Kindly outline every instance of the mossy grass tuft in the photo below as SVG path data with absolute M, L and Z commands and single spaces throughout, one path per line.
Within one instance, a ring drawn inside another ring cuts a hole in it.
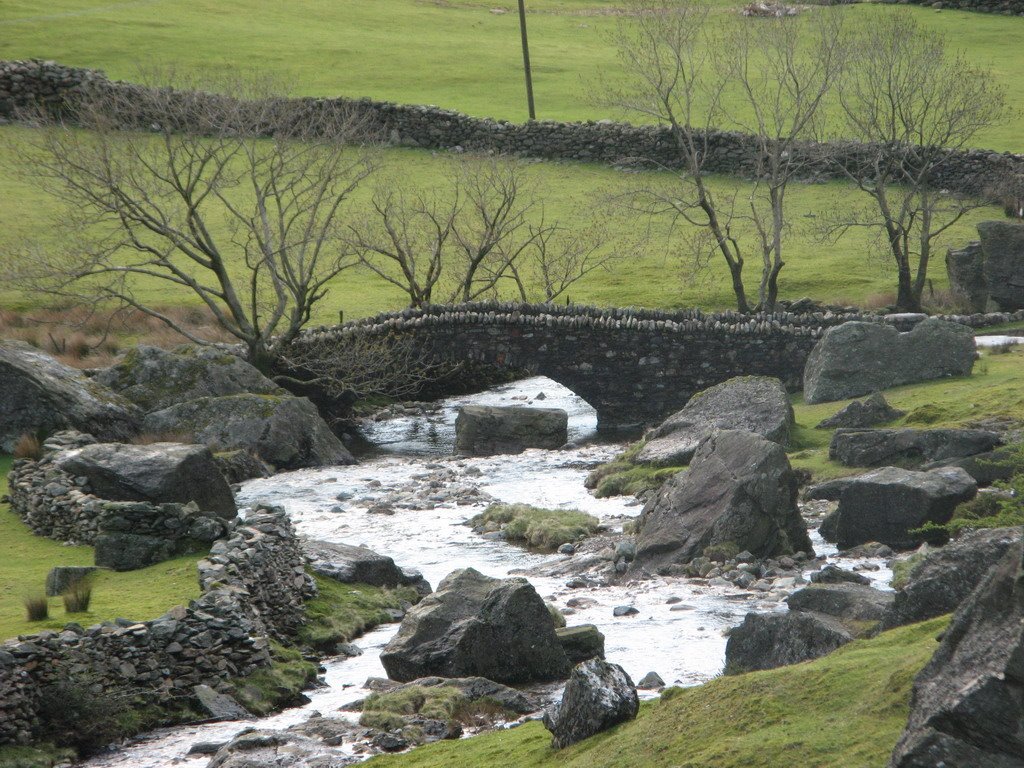
M 500 717 L 515 716 L 497 702 L 486 697 L 472 701 L 454 686 L 424 686 L 412 685 L 395 691 L 372 694 L 364 700 L 360 725 L 391 731 L 402 728 L 405 723 L 404 716 L 418 715 L 423 718 L 471 726 Z
M 43 621 L 49 618 L 49 608 L 48 601 L 45 595 L 30 595 L 23 598 L 23 604 L 25 608 L 27 622 L 33 622 Z
M 63 602 L 66 613 L 82 613 L 88 611 L 92 599 L 93 585 L 91 578 L 87 577 L 77 581 L 68 588 L 62 595 Z
M 597 518 L 577 510 L 555 509 L 546 509 L 524 504 L 507 504 L 499 503 L 488 506 L 484 511 L 467 521 L 467 525 L 503 531 L 509 541 L 521 544 L 540 551 L 553 551 L 563 544 L 575 542 L 595 533 L 601 527 Z

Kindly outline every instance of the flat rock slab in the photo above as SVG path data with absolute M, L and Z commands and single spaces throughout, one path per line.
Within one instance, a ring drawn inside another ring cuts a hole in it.
M 794 417 L 788 395 L 781 381 L 775 378 L 760 376 L 744 376 L 734 378 L 697 393 L 689 400 L 684 408 L 671 416 L 646 435 L 644 445 L 635 457 L 636 463 L 660 466 L 676 466 L 688 464 L 700 443 L 717 429 L 740 430 L 752 432 L 785 447 L 788 443 Z
M 456 436 L 455 449 L 458 454 L 476 456 L 519 453 L 528 448 L 557 449 L 565 445 L 568 439 L 568 413 L 562 409 L 468 405 L 460 408 L 456 421 Z
M 233 720 L 254 719 L 252 715 L 231 696 L 218 692 L 209 686 L 204 684 L 193 686 L 193 695 L 201 708 L 211 719 L 229 721 Z
M 883 467 L 855 477 L 827 482 L 808 491 L 809 498 L 839 500 L 838 509 L 822 523 L 820 530 L 823 537 L 845 550 L 869 542 L 879 542 L 895 549 L 910 549 L 921 543 L 922 537 L 909 532 L 930 522 L 940 525 L 949 521 L 957 505 L 973 498 L 977 492 L 977 484 L 964 470 L 955 467 L 922 472 L 894 467 Z
M 854 640 L 853 634 L 835 618 L 808 612 L 765 613 L 748 613 L 742 624 L 730 630 L 725 652 L 727 673 L 736 673 L 777 668 L 821 657 Z
M 21 435 L 47 433 L 68 429 L 78 430 L 104 440 L 128 440 L 137 433 L 142 413 L 128 401 L 85 376 L 81 371 L 72 368 L 27 344 L 15 341 L 0 341 L 0 452 L 11 453 Z
M 837 429 L 832 438 L 829 448 L 829 458 L 846 466 L 868 467 L 895 464 L 921 464 L 971 456 L 989 452 L 1002 443 L 1002 437 L 998 432 L 976 429 Z
M 413 586 L 422 594 L 430 594 L 431 588 L 418 571 L 400 568 L 391 557 L 380 554 L 368 548 L 339 543 L 308 540 L 302 541 L 302 550 L 310 561 L 310 568 L 316 573 L 342 583 L 361 583 L 381 587 Z
M 134 445 L 115 443 L 101 443 L 65 451 L 56 458 L 57 467 L 74 477 L 86 477 L 92 494 L 111 501 L 144 501 L 156 504 L 175 502 L 185 504 L 193 501 L 203 511 L 214 512 L 224 519 L 233 519 L 238 514 L 230 487 L 220 472 L 209 449 L 205 446 L 174 443 L 157 443 L 146 445 Z
M 653 570 L 663 565 L 687 563 L 710 547 L 723 547 L 738 552 L 746 550 L 758 558 L 812 551 L 806 528 L 797 508 L 797 481 L 784 450 L 780 445 L 753 433 L 730 430 L 717 432 L 701 443 L 688 471 L 677 474 L 668 480 L 640 514 L 635 558 L 630 568 Z
M 817 583 L 793 592 L 786 600 L 791 611 L 802 612 L 811 612 L 830 616 L 844 622 L 875 622 L 881 620 L 894 601 L 895 593 L 883 591 L 867 585 L 850 583 Z
M 902 385 L 952 376 L 970 375 L 974 362 L 975 348 L 972 330 L 967 326 L 930 318 L 918 323 L 910 332 L 901 334 L 896 328 L 886 324 L 856 321 L 829 328 L 809 355 L 804 372 L 804 399 L 810 404 L 853 398 Z

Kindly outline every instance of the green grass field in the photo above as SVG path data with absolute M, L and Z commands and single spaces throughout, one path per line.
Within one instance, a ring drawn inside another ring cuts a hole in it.
M 873 768 L 884 765 L 906 721 L 912 678 L 937 648 L 935 638 L 948 621 L 942 618 L 887 632 L 871 640 L 857 641 L 819 660 L 774 670 L 719 678 L 693 688 L 671 690 L 659 700 L 643 704 L 638 718 L 558 752 L 550 748 L 550 734 L 537 722 L 464 740 L 439 742 L 402 755 L 375 758 L 366 764 L 371 768 L 541 768 L 548 766 L 563 768 L 774 768 L 793 765 L 802 768 Z
M 93 549 L 86 546 L 69 547 L 53 540 L 33 535 L 27 526 L 4 504 L 0 504 L 0 640 L 18 635 L 35 633 L 45 629 L 58 630 L 71 621 L 86 626 L 120 617 L 140 621 L 156 618 L 172 607 L 200 596 L 196 564 L 200 555 L 185 556 L 136 571 L 124 573 L 100 571 L 95 579 L 91 607 L 88 613 L 65 614 L 61 598 L 49 598 L 49 620 L 32 622 L 26 620 L 22 598 L 43 594 L 46 575 L 52 567 L 60 565 L 93 565 Z M 0 496 L 6 493 L 10 458 L 3 456 L 0 460 Z
M 0 58 L 50 58 L 67 64 L 102 68 L 115 78 L 138 79 L 140 67 L 170 67 L 183 72 L 261 71 L 275 73 L 299 94 L 365 96 L 407 103 L 435 104 L 475 115 L 520 120 L 526 117 L 516 5 L 512 0 L 385 0 L 295 0 L 285 4 L 253 0 L 53 0 L 42 5 L 35 0 L 8 0 L 0 5 Z M 574 120 L 615 116 L 597 104 L 598 73 L 614 84 L 620 75 L 613 47 L 606 38 L 617 22 L 619 3 L 607 0 L 528 0 L 530 38 L 538 116 L 543 119 Z M 1018 75 L 1024 65 L 1024 18 L 915 8 L 923 26 L 943 31 L 974 60 L 990 66 L 1009 91 L 1011 103 L 1024 103 L 1024 81 Z M 998 149 L 1023 149 L 1020 116 L 1014 123 L 993 129 L 980 136 L 977 145 Z M 851 25 L 872 25 L 884 10 L 870 3 L 842 8 Z M 711 0 L 718 13 L 728 16 L 744 5 L 742 0 Z

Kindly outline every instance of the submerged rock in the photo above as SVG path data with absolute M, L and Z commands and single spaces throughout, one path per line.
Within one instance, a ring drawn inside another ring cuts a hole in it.
M 11 453 L 21 435 L 47 433 L 73 428 L 103 440 L 116 441 L 129 439 L 137 433 L 142 413 L 127 400 L 85 376 L 81 371 L 71 368 L 28 344 L 11 340 L 0 340 L 0 452 Z
M 488 577 L 471 568 L 453 571 L 443 579 L 434 593 L 409 610 L 395 636 L 382 651 L 381 660 L 390 678 L 401 681 L 436 675 L 446 677 L 482 676 L 498 682 L 511 684 L 562 679 L 567 676 L 571 665 L 556 634 L 553 619 L 546 605 L 529 582 L 522 578 L 496 579 Z
M 807 403 L 812 404 L 856 397 L 902 385 L 951 376 L 969 375 L 973 367 L 975 348 L 972 330 L 966 326 L 929 317 L 907 333 L 902 334 L 890 325 L 857 321 L 845 323 L 828 329 L 809 355 L 804 372 L 804 396 Z
M 1022 569 L 1022 545 L 1017 543 L 1002 557 L 957 611 L 934 656 L 914 681 L 909 721 L 891 756 L 888 768 L 933 768 L 937 766 L 969 766 L 973 768 L 1007 768 L 1024 765 L 1024 661 L 1024 573 Z
M 644 509 L 638 523 L 637 552 L 631 568 L 654 569 L 662 565 L 687 563 L 710 548 L 731 549 L 733 554 L 747 550 L 757 557 L 769 557 L 800 552 L 812 553 L 811 544 L 797 506 L 797 480 L 782 446 L 754 434 L 735 430 L 717 432 L 701 444 L 688 471 L 671 477 Z
M 577 665 L 573 670 L 559 703 L 546 711 L 543 718 L 544 726 L 553 734 L 552 745 L 555 749 L 560 749 L 583 740 L 619 724 L 636 718 L 639 707 L 639 699 L 633 682 L 621 666 L 598 660 L 590 660 Z
M 455 453 L 473 456 L 520 453 L 527 448 L 558 449 L 567 442 L 568 413 L 561 409 L 468 405 L 461 408 L 456 419 Z
M 701 442 L 717 429 L 742 430 L 758 434 L 785 447 L 788 443 L 794 417 L 788 394 L 779 379 L 763 376 L 740 376 L 697 393 L 689 400 L 684 408 L 668 418 L 645 436 L 645 443 L 635 458 L 636 463 L 664 466 L 677 466 L 689 463 Z

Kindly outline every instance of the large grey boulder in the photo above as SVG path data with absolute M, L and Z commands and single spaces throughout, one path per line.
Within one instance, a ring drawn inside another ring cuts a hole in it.
M 145 430 L 156 433 L 183 432 L 218 452 L 248 449 L 278 470 L 356 463 L 353 457 L 324 421 L 313 404 L 306 398 L 272 395 L 239 394 L 220 397 L 199 398 L 147 414 L 143 423 Z
M 732 429 L 752 432 L 783 446 L 787 445 L 794 420 L 793 411 L 785 388 L 779 379 L 762 376 L 744 376 L 734 378 L 697 393 L 689 400 L 684 408 L 666 419 L 663 423 L 648 433 L 644 445 L 635 457 L 636 463 L 664 466 L 676 466 L 689 463 L 699 444 L 717 429 Z
M 725 652 L 726 672 L 732 674 L 776 668 L 814 659 L 825 655 L 854 639 L 853 634 L 836 619 L 814 613 L 790 612 L 786 613 L 747 614 L 742 624 L 730 630 Z
M 1022 547 L 1019 543 L 1006 552 L 956 613 L 933 657 L 914 681 L 909 720 L 888 762 L 889 768 L 934 768 L 938 766 L 981 768 L 1018 768 L 1024 764 L 1024 581 L 1022 570 Z
M 876 393 L 867 398 L 853 401 L 832 416 L 821 421 L 816 427 L 822 429 L 847 428 L 865 428 L 888 422 L 904 416 L 906 412 L 891 407 L 882 394 Z
M 436 591 L 409 610 L 394 637 L 381 652 L 381 661 L 390 678 L 404 682 L 427 676 L 457 677 L 480 676 L 502 683 L 512 684 L 563 679 L 569 674 L 570 664 L 557 637 L 553 619 L 546 605 L 531 584 L 524 578 L 494 579 L 468 568 L 452 572 L 440 582 Z
M 27 433 L 34 435 L 68 429 L 73 429 L 93 435 L 102 440 L 127 440 L 137 433 L 141 413 L 136 407 L 115 393 L 88 378 L 81 372 L 22 342 L 0 340 L 0 453 L 10 453 L 21 435 Z
M 673 475 L 646 505 L 640 517 L 635 558 L 631 567 L 635 569 L 654 569 L 665 564 L 689 562 L 710 547 L 719 547 L 740 552 L 746 550 L 760 558 L 812 551 L 806 528 L 797 508 L 797 481 L 783 447 L 753 433 L 732 430 L 716 432 L 701 443 L 688 471 Z
M 972 531 L 945 546 L 928 553 L 911 571 L 906 585 L 896 593 L 893 604 L 883 617 L 879 628 L 886 629 L 925 620 L 955 611 L 977 586 L 995 562 L 999 561 L 1008 550 L 1021 542 L 1023 530 L 1019 527 Z
M 807 403 L 816 403 L 852 398 L 897 386 L 940 378 L 970 374 L 974 363 L 975 347 L 971 329 L 960 324 L 929 318 L 915 326 L 910 332 L 901 334 L 893 327 L 885 324 L 855 321 L 829 328 L 810 353 L 804 371 L 804 396 Z
M 833 435 L 829 448 L 829 458 L 847 466 L 878 466 L 890 464 L 920 464 L 970 456 L 991 451 L 1003 441 L 997 432 L 976 429 L 839 429 Z
M 989 295 L 989 288 L 984 271 L 984 258 L 980 242 L 974 241 L 959 249 L 950 248 L 947 252 L 945 260 L 950 289 L 954 296 L 966 304 L 969 310 L 974 313 L 981 313 L 986 311 Z
M 990 298 L 994 301 L 1001 311 L 1014 311 L 1024 308 L 1024 224 L 1008 221 L 987 221 L 977 224 L 981 246 L 984 256 L 984 272 Z
M 230 487 L 218 469 L 210 450 L 204 446 L 173 443 L 158 443 L 143 445 L 101 443 L 70 450 L 58 455 L 55 462 L 59 468 L 74 477 L 86 477 L 91 493 L 101 498 L 114 501 L 144 501 L 156 504 L 175 502 L 183 504 L 194 501 L 201 510 L 215 513 L 225 519 L 235 518 L 237 510 Z
M 283 390 L 241 358 L 221 350 L 188 346 L 171 351 L 145 345 L 140 345 L 127 353 L 121 361 L 99 373 L 94 379 L 149 412 L 194 399 L 246 393 L 261 394 L 286 394 Z
M 848 625 L 856 626 L 858 622 L 876 622 L 881 620 L 893 603 L 894 593 L 880 590 L 870 586 L 852 583 L 816 583 L 792 593 L 786 600 L 792 612 L 811 612 L 833 617 Z
M 896 549 L 913 548 L 922 542 L 921 536 L 909 533 L 929 522 L 942 525 L 950 520 L 956 506 L 973 498 L 977 492 L 977 484 L 964 470 L 954 467 L 923 472 L 894 467 L 883 467 L 855 477 L 825 483 L 808 490 L 808 498 L 838 500 L 838 508 L 819 529 L 826 540 L 834 540 L 842 550 L 869 542 L 877 541 Z
M 567 442 L 568 413 L 561 409 L 468 405 L 461 408 L 456 419 L 456 453 L 477 456 L 519 453 L 528 448 L 558 449 Z
M 374 586 L 392 588 L 403 586 L 412 586 L 422 595 L 430 594 L 431 589 L 429 584 L 417 570 L 400 568 L 391 557 L 380 554 L 366 547 L 312 540 L 302 540 L 302 549 L 309 561 L 311 570 L 320 575 L 342 583 L 360 583 Z
M 578 664 L 573 670 L 559 703 L 546 710 L 543 719 L 544 726 L 553 734 L 552 748 L 560 749 L 576 743 L 617 725 L 635 718 L 639 709 L 639 698 L 633 681 L 621 666 L 600 660 L 594 659 Z

